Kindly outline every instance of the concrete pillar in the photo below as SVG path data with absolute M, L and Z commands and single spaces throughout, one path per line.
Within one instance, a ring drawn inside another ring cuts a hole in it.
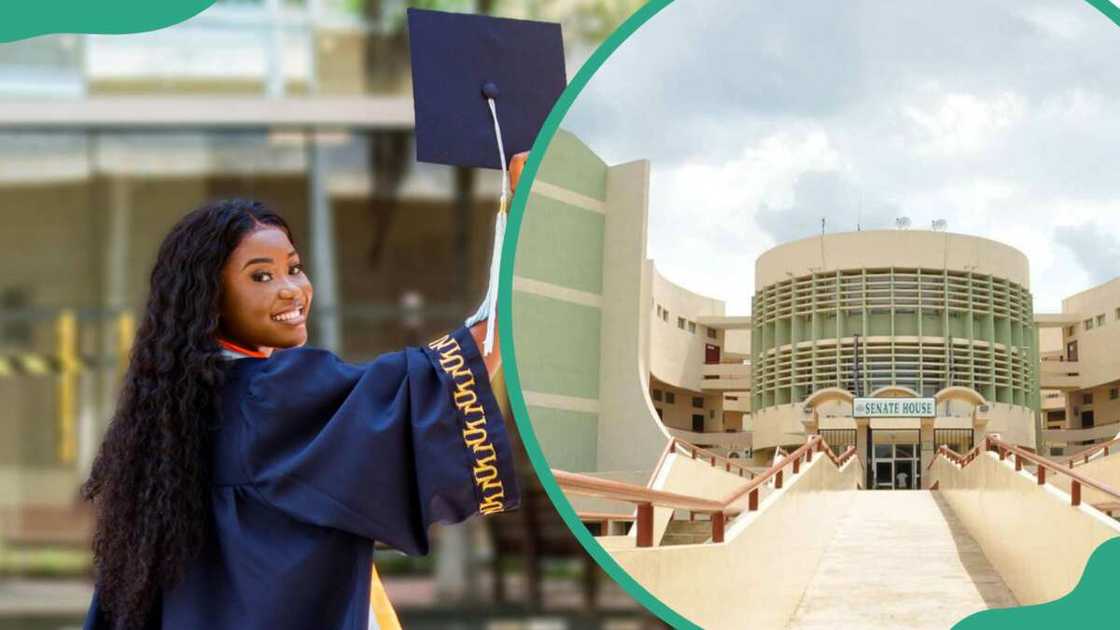
M 340 301 L 337 289 L 337 267 L 333 213 L 327 183 L 328 175 L 326 149 L 313 129 L 306 133 L 307 162 L 309 169 L 310 251 L 311 267 L 314 282 L 317 319 L 311 319 L 318 324 L 316 330 L 318 334 L 316 345 L 337 353 L 341 351 L 342 343 Z
M 926 472 L 933 459 L 937 447 L 934 443 L 934 436 L 935 418 L 929 417 L 920 419 L 920 471 L 921 489 L 929 489 L 929 481 L 927 477 Z
M 865 478 L 860 482 L 864 484 L 865 489 L 868 489 L 868 480 L 870 477 L 870 468 L 871 464 L 867 455 L 869 450 L 869 430 L 870 422 L 869 418 L 856 418 L 856 452 L 865 471 Z

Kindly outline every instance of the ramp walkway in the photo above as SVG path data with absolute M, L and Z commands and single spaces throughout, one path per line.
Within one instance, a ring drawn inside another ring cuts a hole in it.
M 932 628 L 944 629 L 949 622 L 988 608 L 1016 606 L 1017 601 L 978 545 L 935 491 L 882 491 L 858 492 L 831 539 L 788 627 L 801 629 Z
M 1120 477 L 1120 460 L 1102 450 L 1100 456 L 1080 456 L 1079 463 L 1052 461 L 991 435 L 963 456 L 942 445 L 924 473 L 933 490 L 860 490 L 864 470 L 852 447 L 837 457 L 818 434 L 763 472 L 743 470 L 680 441 L 670 443 L 649 483 L 643 487 L 554 470 L 565 494 L 593 496 L 634 506 L 628 533 L 597 538 L 619 566 L 668 606 L 703 628 L 945 628 L 973 613 L 992 608 L 1043 603 L 1065 596 L 1077 583 L 1092 552 L 1104 541 L 1120 536 L 1120 524 L 1105 513 L 1120 497 L 1113 480 Z

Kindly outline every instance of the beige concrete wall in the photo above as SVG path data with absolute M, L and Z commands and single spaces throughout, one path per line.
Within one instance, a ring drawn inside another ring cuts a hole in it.
M 718 500 L 726 498 L 732 491 L 749 483 L 748 479 L 729 473 L 720 468 L 712 467 L 708 461 L 695 460 L 688 456 L 675 453 L 668 458 L 651 487 L 655 489 L 696 497 Z M 672 508 L 654 507 L 654 520 L 653 541 L 660 541 L 673 513 Z M 636 528 L 631 530 L 631 536 L 636 537 Z
M 650 350 L 647 341 L 650 335 L 653 271 L 645 256 L 650 166 L 647 160 L 609 167 L 606 184 L 607 200 L 603 252 L 603 276 L 600 363 L 600 415 L 597 444 L 597 471 L 653 470 L 669 436 L 658 420 L 649 396 Z
M 1010 280 L 1029 289 L 1028 261 L 1025 255 L 1014 248 L 989 239 L 966 235 L 918 230 L 869 230 L 858 232 L 840 233 L 808 238 L 780 245 L 762 254 L 756 262 L 755 287 L 763 287 L 793 277 L 844 269 L 879 268 L 893 267 L 947 269 L 994 276 Z
M 662 423 L 667 427 L 685 430 L 692 430 L 692 415 L 696 414 L 704 416 L 704 431 L 724 431 L 723 412 L 723 399 L 721 393 L 703 393 L 670 386 L 655 380 L 651 382 L 651 401 L 656 413 L 660 410 Z M 660 402 L 652 397 L 652 389 L 662 393 Z M 692 402 L 694 398 L 702 399 L 702 407 L 695 407 Z M 667 394 L 672 393 L 673 402 L 669 403 Z
M 741 516 L 729 524 L 725 543 L 663 547 L 611 549 L 610 554 L 631 576 L 667 605 L 704 628 L 776 628 L 785 626 L 794 613 L 826 547 L 830 542 L 839 521 L 847 510 L 863 472 L 855 457 L 839 472 L 827 458 L 819 456 L 799 474 L 788 479 L 784 489 L 775 491 L 761 503 L 759 511 Z
M 705 359 L 705 344 L 710 343 L 724 347 L 724 331 L 718 331 L 715 339 L 708 337 L 705 326 L 697 322 L 698 318 L 705 316 L 722 316 L 724 312 L 724 302 L 694 293 L 674 284 L 660 275 L 654 265 L 652 282 L 653 304 L 650 308 L 652 323 L 649 340 L 650 348 L 650 371 L 659 380 L 678 387 L 699 391 L 701 386 L 701 369 Z M 657 317 L 657 306 L 668 310 L 667 320 Z M 678 327 L 678 318 L 685 318 L 685 329 Z M 689 333 L 689 322 L 695 325 L 695 332 Z
M 1091 458 L 1090 463 L 1077 465 L 1073 470 L 1077 473 L 1115 489 L 1120 490 L 1120 455 L 1113 455 L 1111 448 L 1109 456 L 1099 455 L 1095 458 Z M 1117 501 L 1117 499 L 1092 488 L 1082 486 L 1082 499 L 1084 503 L 1090 504 Z M 1068 493 L 1071 486 L 1071 479 L 1063 475 L 1050 475 L 1047 479 L 1048 483 Z
M 1120 319 L 1116 318 L 1120 307 L 1120 276 L 1106 283 L 1066 298 L 1062 302 L 1062 312 L 1067 313 L 1077 313 L 1094 320 L 1093 328 L 1087 331 L 1083 322 L 1074 325 L 1074 334 L 1070 337 L 1067 326 L 1062 328 L 1063 340 L 1063 350 L 1068 341 L 1078 341 L 1078 355 L 1081 371 L 1081 382 L 1087 387 L 1097 386 L 1120 379 Z M 1096 318 L 1101 315 L 1105 316 L 1103 325 L 1096 324 Z
M 963 469 L 941 457 L 936 458 L 928 474 L 969 533 L 980 545 L 988 559 L 1021 604 L 1028 605 L 1050 601 L 1065 595 L 1076 585 L 1092 552 L 1104 541 L 1120 535 L 1120 524 L 1086 506 L 1072 507 L 1068 495 L 1050 485 L 1038 486 L 1032 473 L 1015 472 L 1010 459 L 1003 463 L 992 453 L 984 453 Z

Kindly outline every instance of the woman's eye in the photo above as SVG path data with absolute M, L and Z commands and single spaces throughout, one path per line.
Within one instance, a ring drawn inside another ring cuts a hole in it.
M 292 275 L 298 275 L 304 273 L 304 266 L 301 264 L 297 264 L 290 267 L 289 273 Z
M 266 282 L 272 280 L 272 274 L 269 272 L 261 271 L 253 274 L 252 278 L 256 281 L 261 282 Z

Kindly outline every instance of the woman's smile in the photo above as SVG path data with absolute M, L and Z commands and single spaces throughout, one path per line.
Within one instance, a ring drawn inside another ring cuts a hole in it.
M 301 303 L 279 313 L 272 315 L 271 318 L 274 321 L 289 325 L 302 325 L 306 322 L 306 318 L 304 314 L 304 307 Z
M 231 341 L 253 349 L 291 348 L 304 345 L 308 335 L 306 324 L 313 295 L 312 287 L 287 233 L 283 230 L 269 226 L 253 231 L 244 237 L 230 256 L 222 272 L 221 334 Z

